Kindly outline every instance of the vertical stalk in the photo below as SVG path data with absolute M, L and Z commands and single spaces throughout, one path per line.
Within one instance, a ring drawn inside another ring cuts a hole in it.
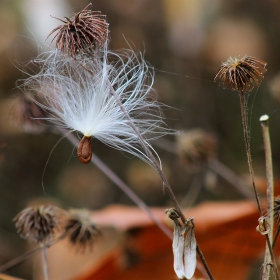
M 259 197 L 256 189 L 254 177 L 254 173 L 252 163 L 250 148 L 249 136 L 247 123 L 246 114 L 245 98 L 244 95 L 246 95 L 242 92 L 239 93 L 240 99 L 241 113 L 242 119 L 243 129 L 245 145 L 246 152 L 247 156 L 249 171 L 253 188 L 254 189 L 255 197 L 257 203 L 258 209 L 260 216 L 263 216 L 262 210 L 260 204 Z
M 46 244 L 43 244 L 42 257 L 43 255 L 43 268 L 44 276 L 45 280 L 49 280 L 49 274 L 47 260 L 47 248 Z
M 270 230 L 267 235 L 270 242 L 270 244 L 273 240 L 273 229 L 274 221 L 273 219 L 274 215 L 273 211 L 274 207 L 274 188 L 273 171 L 272 156 L 270 139 L 269 130 L 269 123 L 268 125 L 269 115 L 263 115 L 260 119 L 263 137 L 265 154 L 266 169 L 267 191 L 267 220 L 270 226 Z M 271 266 L 263 266 L 263 272 L 262 279 L 264 280 L 269 279 L 270 272 L 271 270 Z M 264 264 L 271 262 L 270 249 L 267 243 L 266 245 Z
M 249 172 L 250 174 L 253 187 L 258 208 L 260 216 L 262 217 L 263 213 L 261 208 L 259 199 L 255 184 L 254 175 L 250 150 L 249 136 L 247 124 L 246 114 L 246 110 L 244 94 L 242 91 L 239 95 L 240 97 L 241 112 L 242 118 L 243 128 L 245 144 L 246 151 L 248 162 Z M 275 276 L 277 280 L 280 280 L 280 279 L 277 268 L 275 265 L 275 260 L 271 245 L 270 240 L 266 234 L 266 242 L 267 246 L 269 249 L 271 259 L 273 263 L 273 269 Z

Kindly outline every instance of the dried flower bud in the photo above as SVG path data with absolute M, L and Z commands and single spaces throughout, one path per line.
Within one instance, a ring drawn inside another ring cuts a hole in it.
M 17 230 L 21 237 L 25 238 L 28 242 L 33 243 L 44 243 L 50 240 L 54 237 L 56 232 L 60 229 L 59 222 L 60 222 L 59 217 L 61 213 L 59 208 L 54 206 L 48 205 L 50 206 L 29 207 L 20 212 L 14 219 Z
M 74 58 L 77 54 L 94 50 L 98 47 L 103 47 L 106 42 L 108 38 L 108 24 L 105 19 L 106 15 L 102 15 L 95 11 L 87 10 L 87 8 L 92 4 L 90 4 L 81 11 L 71 18 L 65 17 L 66 20 L 61 20 L 64 24 L 60 25 L 51 31 L 48 37 L 54 33 L 56 33 L 52 41 L 56 38 L 55 44 L 56 48 L 69 55 Z
M 234 58 L 230 57 L 227 61 L 222 63 L 221 67 L 218 72 L 213 81 L 219 80 L 223 87 L 230 89 L 234 91 L 237 90 L 243 93 L 247 93 L 253 90 L 254 86 L 259 86 L 264 77 L 263 75 L 266 71 L 265 67 L 267 63 L 257 58 L 252 57 L 248 56 L 245 56 L 241 58 Z
M 42 103 L 38 96 L 31 93 L 27 93 L 20 96 L 14 106 L 12 112 L 13 121 L 15 122 L 16 126 L 20 125 L 25 132 L 37 133 L 41 133 L 41 132 L 46 130 L 46 123 L 45 119 L 49 116 L 47 110 L 44 110 L 41 105 L 39 107 L 38 102 Z
M 215 137 L 211 134 L 203 131 L 199 129 L 195 129 L 185 132 L 181 132 L 177 137 L 177 147 L 179 155 L 181 162 L 187 166 L 191 170 L 198 169 L 204 166 L 211 160 L 216 157 L 217 142 Z
M 77 246 L 77 250 L 85 250 L 88 246 L 91 250 L 96 240 L 101 236 L 101 232 L 97 225 L 91 221 L 90 214 L 88 210 L 82 209 L 71 209 L 69 212 L 69 217 L 66 222 L 66 233 L 69 233 L 69 238 L 71 243 Z
M 196 267 L 196 240 L 195 235 L 193 218 L 188 218 L 185 222 L 184 226 L 181 225 L 178 219 L 179 215 L 175 209 L 172 208 L 165 211 L 168 217 L 174 221 L 174 228 L 173 241 L 172 245 L 174 258 L 174 270 L 176 274 L 179 279 L 191 279 L 194 274 Z

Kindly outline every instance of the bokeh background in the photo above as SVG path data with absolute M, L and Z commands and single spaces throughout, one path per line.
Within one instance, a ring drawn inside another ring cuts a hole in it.
M 259 119 L 262 114 L 269 114 L 275 177 L 279 176 L 280 152 L 279 138 L 280 124 L 280 20 L 280 3 L 272 0 L 262 1 L 182 0 L 92 0 L 92 9 L 100 11 L 105 14 L 110 25 L 110 49 L 115 50 L 129 47 L 144 52 L 144 57 L 155 70 L 155 88 L 159 101 L 170 107 L 164 109 L 167 126 L 176 130 L 202 129 L 216 136 L 218 144 L 217 159 L 245 180 L 248 176 L 246 155 L 244 145 L 238 93 L 224 90 L 213 81 L 222 61 L 226 61 L 229 56 L 251 55 L 266 61 L 268 70 L 261 86 L 252 92 L 248 101 L 248 114 L 251 137 L 251 149 L 256 176 L 262 182 L 265 176 L 264 153 Z M 22 70 L 23 66 L 40 52 L 50 47 L 51 39 L 46 40 L 47 34 L 61 22 L 51 17 L 63 18 L 83 9 L 90 2 L 83 0 L 21 0 L 0 0 L 0 249 L 0 258 L 1 264 L 25 251 L 26 244 L 17 234 L 12 221 L 13 217 L 26 206 L 35 201 L 51 201 L 63 207 L 83 207 L 91 209 L 100 209 L 111 203 L 133 204 L 130 199 L 93 165 L 82 166 L 77 160 L 76 151 L 65 138 L 55 146 L 62 136 L 45 131 L 30 133 L 26 133 L 18 121 L 16 110 L 18 99 L 21 94 L 15 82 L 26 77 Z M 222 178 L 210 171 L 198 184 L 202 185 L 199 194 L 190 200 L 186 198 L 190 188 L 197 175 L 181 164 L 177 156 L 161 147 L 175 142 L 175 136 L 168 136 L 165 142 L 155 143 L 155 147 L 162 160 L 164 170 L 179 200 L 185 203 L 185 207 L 208 200 L 236 200 L 245 198 Z M 162 184 L 155 172 L 146 164 L 137 159 L 114 150 L 94 140 L 94 152 L 124 180 L 150 206 L 171 206 L 170 199 L 163 191 Z M 29 266 L 20 266 L 12 271 L 14 275 L 30 278 Z

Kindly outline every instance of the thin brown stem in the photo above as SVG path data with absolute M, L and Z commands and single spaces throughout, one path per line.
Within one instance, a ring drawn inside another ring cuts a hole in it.
M 116 99 L 120 108 L 123 112 L 128 120 L 131 127 L 133 129 L 140 141 L 141 145 L 145 152 L 152 162 L 157 172 L 161 178 L 169 196 L 173 202 L 174 206 L 178 213 L 183 223 L 185 223 L 186 219 L 183 213 L 182 212 L 178 202 L 168 181 L 164 173 L 158 163 L 143 137 L 135 125 L 127 112 L 123 106 L 122 102 L 121 102 L 112 86 L 111 87 L 111 93 Z
M 279 274 L 278 271 L 276 264 L 275 258 L 274 255 L 271 244 L 268 234 L 265 235 L 266 239 L 266 242 L 267 246 L 269 249 L 270 254 L 271 258 L 273 271 L 276 279 L 279 280 L 280 280 Z M 263 265 L 266 266 L 266 263 Z
M 270 226 L 270 230 L 267 235 L 270 245 L 273 239 L 274 211 L 273 212 L 274 206 L 274 186 L 273 173 L 272 156 L 270 139 L 269 130 L 269 126 L 268 122 L 269 116 L 265 115 L 260 118 L 264 143 L 265 156 L 266 168 L 267 190 L 267 220 Z M 272 251 L 267 242 L 266 246 L 264 264 L 271 262 L 271 255 Z M 265 280 L 269 279 L 270 274 L 271 266 L 263 266 L 263 272 L 262 279 Z
M 197 243 L 196 250 L 206 270 L 208 275 L 211 280 L 214 280 L 214 278 L 210 270 L 206 261 L 200 248 L 198 244 Z
M 261 208 L 260 203 L 259 197 L 256 189 L 254 177 L 254 173 L 252 163 L 250 148 L 249 135 L 247 123 L 246 114 L 245 98 L 244 95 L 246 95 L 242 92 L 239 93 L 240 98 L 241 114 L 242 118 L 243 130 L 245 143 L 245 147 L 247 156 L 249 171 L 253 188 L 255 195 L 255 197 L 257 204 L 258 209 L 260 216 L 263 216 L 263 213 Z

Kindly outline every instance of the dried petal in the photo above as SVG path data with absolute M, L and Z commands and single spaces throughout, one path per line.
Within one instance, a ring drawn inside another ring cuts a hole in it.
M 184 245 L 184 260 L 185 276 L 187 279 L 191 279 L 194 274 L 196 267 L 196 242 L 194 229 L 193 218 L 189 218 L 186 222 L 185 227 L 187 234 Z

